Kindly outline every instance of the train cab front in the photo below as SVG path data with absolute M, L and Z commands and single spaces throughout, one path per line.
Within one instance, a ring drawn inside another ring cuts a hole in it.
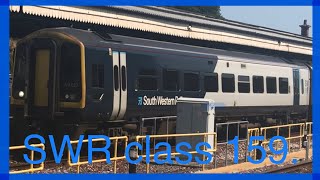
M 26 37 L 18 42 L 15 50 L 13 75 L 11 91 L 11 113 L 13 117 L 11 124 L 11 130 L 13 134 L 27 132 L 53 132 L 62 127 L 59 125 L 77 124 L 80 119 L 79 113 L 85 106 L 85 93 L 84 50 L 84 46 L 80 41 L 73 37 L 58 31 L 43 30 L 34 33 Z

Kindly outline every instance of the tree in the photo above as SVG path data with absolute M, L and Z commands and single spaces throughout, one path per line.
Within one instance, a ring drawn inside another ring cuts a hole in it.
M 202 14 L 209 17 L 220 19 L 224 19 L 222 15 L 221 14 L 220 6 L 173 6 L 173 8 L 182 10 L 199 14 Z

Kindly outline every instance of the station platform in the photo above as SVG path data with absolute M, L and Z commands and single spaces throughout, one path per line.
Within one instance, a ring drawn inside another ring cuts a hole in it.
M 197 173 L 204 174 L 214 174 L 221 173 L 225 174 L 230 173 L 239 173 L 255 169 L 260 168 L 266 167 L 274 165 L 270 160 L 268 157 L 267 157 L 264 162 L 263 162 L 259 164 L 253 164 L 249 162 L 242 163 L 238 164 L 230 165 L 225 167 L 221 167 L 214 169 L 197 172 Z M 297 159 L 298 161 L 301 159 L 305 159 L 306 151 L 307 150 L 303 150 L 295 152 L 294 152 L 287 154 L 287 156 L 283 164 L 293 164 L 291 163 L 293 159 Z M 309 159 L 312 155 L 312 149 L 310 149 L 309 152 Z M 281 155 L 275 158 L 277 160 L 281 159 L 282 156 Z

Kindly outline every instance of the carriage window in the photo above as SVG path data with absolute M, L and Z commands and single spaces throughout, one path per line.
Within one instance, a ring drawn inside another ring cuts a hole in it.
M 206 92 L 218 92 L 218 74 L 216 73 L 212 74 L 214 75 L 206 76 L 204 78 L 204 88 Z
M 156 70 L 154 69 L 142 69 L 139 71 L 139 75 L 146 75 L 151 76 L 156 75 Z
M 121 70 L 122 76 L 121 74 L 122 80 L 122 90 L 125 91 L 126 91 L 126 84 L 127 86 L 126 77 L 126 68 L 127 67 L 123 66 L 122 65 Z
M 119 87 L 119 74 L 118 76 L 119 72 L 119 67 L 118 66 L 114 66 L 114 72 L 113 70 L 114 74 L 114 87 L 115 91 L 118 91 Z
M 148 77 L 140 77 L 138 80 L 138 89 L 141 90 L 157 90 L 157 80 L 156 78 Z
M 304 81 L 305 80 L 301 79 L 301 90 L 302 92 L 300 93 L 304 94 Z
M 256 93 L 264 93 L 264 86 L 263 77 L 261 76 L 253 76 L 253 92 Z
M 225 92 L 235 92 L 235 79 L 234 74 L 222 74 L 222 91 Z
M 250 83 L 249 76 L 238 76 L 238 89 L 239 93 L 249 93 L 250 91 Z
M 179 83 L 179 75 L 177 71 L 173 70 L 163 70 L 163 86 L 164 90 L 171 91 L 178 91 L 180 90 Z
M 184 76 L 184 90 L 187 91 L 199 91 L 200 87 L 199 89 L 199 75 L 194 73 L 185 73 Z
M 288 82 L 288 78 L 279 78 L 279 90 L 280 94 L 288 94 L 289 92 Z
M 104 88 L 104 65 L 102 64 L 93 64 L 92 67 L 92 87 L 103 88 Z
M 158 90 L 158 80 L 157 73 L 155 69 L 142 69 L 141 71 L 140 69 L 138 80 L 137 78 L 137 83 L 136 83 L 138 91 L 139 90 Z
M 267 93 L 275 93 L 277 92 L 276 77 L 268 77 L 266 78 L 267 88 Z

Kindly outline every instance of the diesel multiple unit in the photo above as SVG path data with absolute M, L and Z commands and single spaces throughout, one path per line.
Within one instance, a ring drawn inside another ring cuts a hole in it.
M 148 117 L 176 115 L 176 102 L 179 97 L 205 98 L 214 100 L 216 107 L 215 122 L 223 122 L 237 120 L 245 120 L 263 125 L 270 123 L 289 123 L 308 118 L 311 106 L 311 75 L 312 67 L 295 59 L 286 59 L 278 57 L 214 49 L 114 35 L 102 36 L 92 31 L 69 28 L 50 28 L 37 31 L 19 41 L 15 50 L 14 65 L 11 93 L 11 113 L 15 115 L 11 123 L 14 134 L 23 134 L 22 128 L 35 132 L 79 135 L 85 133 L 103 133 L 118 132 L 118 135 L 130 133 L 138 134 L 140 118 Z

